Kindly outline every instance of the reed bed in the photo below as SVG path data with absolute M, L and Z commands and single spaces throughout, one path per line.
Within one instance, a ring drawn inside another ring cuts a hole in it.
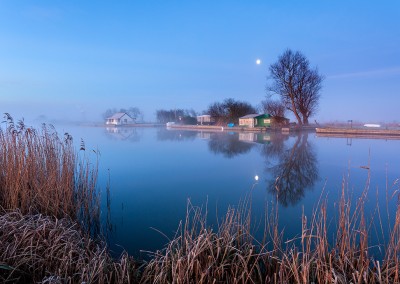
M 136 263 L 125 252 L 118 261 L 112 259 L 107 250 L 105 244 L 93 241 L 82 231 L 77 223 L 67 218 L 59 219 L 39 214 L 33 215 L 23 215 L 20 210 L 8 211 L 0 211 L 0 283 L 136 283 L 137 274 Z
M 393 225 L 385 230 L 382 226 L 382 217 L 379 212 L 367 219 L 364 209 L 368 185 L 361 195 L 353 204 L 343 182 L 341 197 L 337 204 L 336 222 L 327 215 L 327 199 L 321 199 L 309 219 L 303 213 L 301 234 L 290 240 L 283 240 L 283 232 L 279 230 L 279 219 L 278 206 L 274 206 L 265 217 L 265 236 L 263 242 L 258 242 L 251 234 L 251 209 L 250 202 L 245 202 L 246 206 L 242 206 L 237 209 L 230 208 L 221 224 L 214 230 L 206 226 L 206 214 L 202 214 L 200 209 L 189 204 L 187 218 L 179 227 L 178 233 L 163 250 L 155 252 L 143 272 L 141 283 L 400 283 L 400 206 L 397 206 Z M 385 244 L 369 244 L 369 237 L 375 221 L 389 236 L 389 241 Z M 383 258 L 376 258 L 370 250 L 377 247 L 382 251 Z M 336 234 L 332 239 L 328 231 L 332 232 L 332 226 Z
M 78 154 L 74 147 L 71 135 L 65 133 L 63 139 L 58 135 L 53 126 L 43 124 L 40 129 L 27 127 L 22 120 L 15 124 L 10 114 L 6 114 L 5 129 L 0 127 L 0 205 L 5 209 L 18 209 L 24 214 L 43 214 L 60 218 L 69 217 L 74 220 L 80 220 L 83 227 L 88 230 L 93 229 L 93 225 L 98 223 L 99 211 L 99 194 L 96 188 L 97 172 L 97 165 L 91 163 L 85 156 L 84 142 L 81 143 L 81 149 Z

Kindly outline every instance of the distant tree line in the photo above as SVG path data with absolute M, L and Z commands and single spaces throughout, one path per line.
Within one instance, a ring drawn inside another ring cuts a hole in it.
M 160 109 L 156 111 L 156 118 L 157 122 L 162 123 L 172 122 L 186 124 L 192 125 L 197 123 L 197 114 L 193 109 L 187 110 L 189 109 L 172 109 L 168 110 Z

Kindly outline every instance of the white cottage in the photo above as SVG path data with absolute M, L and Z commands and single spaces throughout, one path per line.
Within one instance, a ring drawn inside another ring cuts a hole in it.
M 239 118 L 239 126 L 244 126 L 248 127 L 253 128 L 256 126 L 257 122 L 257 117 L 261 115 L 259 114 L 250 114 Z
M 210 116 L 212 115 L 201 115 L 197 116 L 197 124 L 204 125 L 209 125 L 213 123 L 214 121 L 214 119 Z
M 127 114 L 125 113 L 123 113 L 119 112 L 121 113 L 116 113 L 107 119 L 106 122 L 107 125 L 122 125 L 131 124 L 135 123 L 135 120 Z

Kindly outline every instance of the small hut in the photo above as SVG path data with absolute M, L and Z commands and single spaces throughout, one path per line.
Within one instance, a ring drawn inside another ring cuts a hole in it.
M 118 112 L 120 113 L 116 113 L 110 117 L 109 116 L 106 120 L 106 124 L 109 125 L 116 125 L 114 126 L 122 125 L 131 124 L 135 123 L 135 120 L 126 113 Z
M 214 121 L 214 119 L 210 116 L 212 115 L 207 115 L 206 113 L 205 115 L 201 115 L 197 116 L 197 124 L 200 125 L 211 125 Z
M 277 127 L 284 126 L 289 124 L 289 119 L 282 117 L 277 117 L 279 116 L 272 117 L 271 115 L 267 114 L 250 114 L 239 118 L 239 126 L 250 127 L 248 128 L 261 127 Z

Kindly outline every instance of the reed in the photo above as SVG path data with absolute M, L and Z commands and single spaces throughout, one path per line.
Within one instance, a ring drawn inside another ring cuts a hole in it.
M 180 225 L 177 234 L 164 249 L 152 254 L 152 258 L 146 266 L 141 279 L 141 283 L 400 283 L 399 267 L 400 245 L 400 205 L 395 213 L 394 222 L 390 228 L 380 228 L 390 235 L 388 244 L 370 244 L 369 237 L 374 227 L 374 219 L 382 225 L 380 213 L 367 219 L 364 209 L 369 184 L 368 180 L 366 187 L 359 198 L 353 202 L 343 181 L 341 196 L 337 206 L 336 219 L 327 215 L 327 199 L 321 197 L 313 213 L 309 218 L 303 213 L 301 234 L 293 239 L 284 241 L 283 232 L 279 230 L 279 206 L 275 206 L 265 215 L 265 236 L 263 242 L 258 242 L 251 234 L 251 208 L 247 207 L 252 202 L 245 202 L 245 207 L 241 206 L 237 209 L 230 208 L 221 224 L 214 230 L 206 225 L 206 214 L 202 214 L 201 209 L 193 207 L 189 202 L 186 221 Z M 378 247 L 384 255 L 383 259 L 375 258 L 371 250 Z M 331 241 L 328 233 L 332 228 L 336 235 Z
M 125 252 L 118 261 L 112 259 L 106 248 L 105 244 L 92 240 L 82 231 L 77 223 L 68 218 L 59 219 L 39 214 L 31 215 L 23 215 L 20 210 L 8 211 L 1 210 L 0 215 L 0 283 L 7 283 L 127 283 L 135 283 L 137 278 L 137 264 Z
M 6 209 L 18 209 L 24 214 L 42 214 L 62 218 L 68 216 L 74 220 L 79 219 L 86 229 L 92 229 L 93 221 L 97 220 L 99 215 L 99 194 L 96 188 L 97 170 L 97 164 L 91 164 L 85 156 L 84 146 L 77 154 L 73 144 L 72 137 L 66 132 L 63 138 L 58 135 L 53 126 L 43 124 L 40 129 L 27 127 L 22 120 L 15 124 L 11 116 L 6 113 L 5 129 L 0 128 L 0 206 Z

